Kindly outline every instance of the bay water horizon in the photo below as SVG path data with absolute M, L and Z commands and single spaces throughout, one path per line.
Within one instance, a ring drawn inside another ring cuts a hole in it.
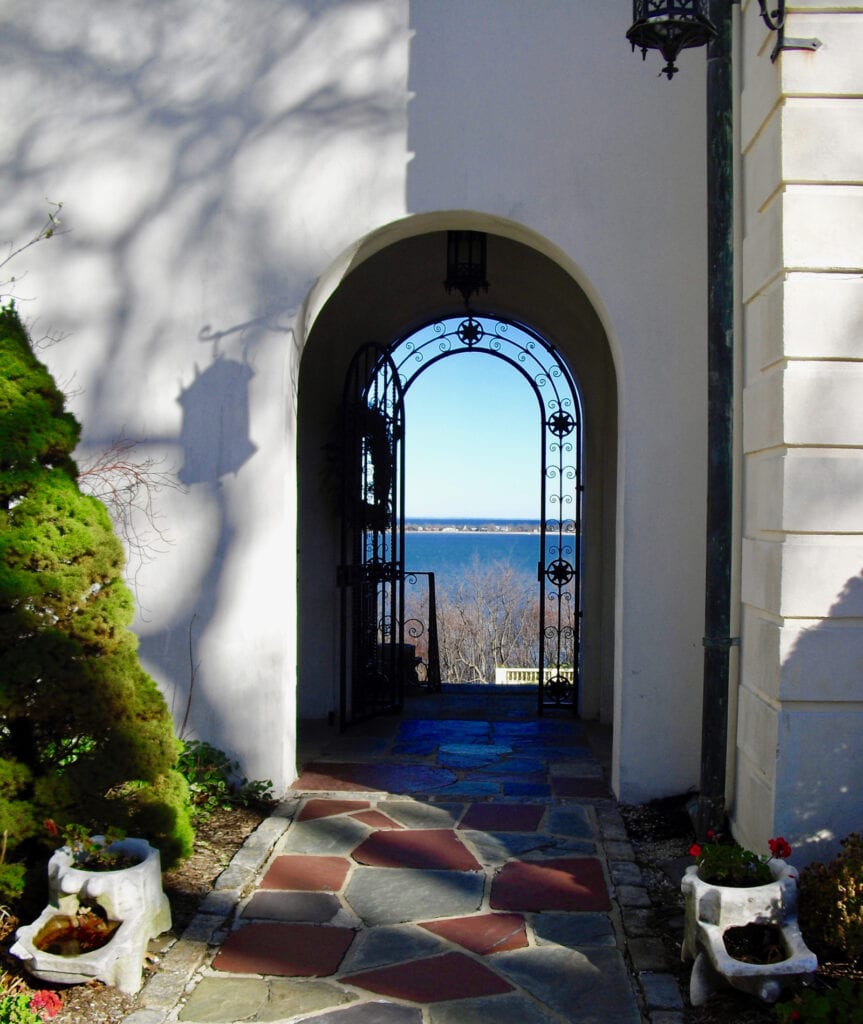
M 438 591 L 454 592 L 461 582 L 472 573 L 511 568 L 518 576 L 530 581 L 536 581 L 539 556 L 540 525 L 538 520 L 520 519 L 497 519 L 478 517 L 416 518 L 405 521 L 405 567 L 408 572 L 434 572 Z

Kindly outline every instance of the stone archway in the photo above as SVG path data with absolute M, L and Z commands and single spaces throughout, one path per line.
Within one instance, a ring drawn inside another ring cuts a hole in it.
M 530 324 L 565 358 L 577 382 L 584 404 L 584 535 L 588 538 L 583 557 L 583 718 L 612 722 L 614 699 L 615 599 L 615 519 L 617 484 L 617 381 L 610 345 L 597 309 L 575 277 L 551 256 L 551 247 L 516 226 L 464 214 L 410 219 L 370 237 L 333 269 L 338 283 L 321 284 L 309 300 L 306 322 L 311 324 L 303 349 L 298 388 L 298 717 L 323 719 L 335 712 L 338 703 L 339 639 L 336 576 L 339 554 L 339 513 L 334 494 L 335 452 L 343 378 L 354 353 L 368 341 L 385 344 L 433 318 L 459 315 L 463 308 L 460 298 L 447 295 L 443 287 L 447 229 L 468 227 L 488 232 L 489 294 L 475 304 L 475 311 Z

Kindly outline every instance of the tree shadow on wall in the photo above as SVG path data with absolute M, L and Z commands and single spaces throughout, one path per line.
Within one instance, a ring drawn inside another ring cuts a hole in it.
M 192 731 L 204 731 L 217 746 L 222 742 L 220 716 L 210 707 L 200 705 L 208 700 L 203 692 L 195 692 L 195 638 L 205 636 L 217 609 L 223 572 L 235 535 L 223 482 L 224 477 L 237 473 L 258 450 L 250 438 L 249 385 L 255 373 L 248 363 L 215 353 L 212 362 L 201 371 L 196 364 L 193 382 L 181 390 L 176 400 L 183 412 L 179 440 L 182 452 L 182 464 L 176 475 L 182 484 L 199 491 L 215 510 L 212 549 L 203 575 L 198 581 L 188 612 L 188 625 L 179 624 L 141 639 L 140 647 L 149 662 L 159 666 L 159 677 L 171 680 L 174 694 L 171 710 L 177 724 L 196 723 Z M 189 664 L 187 681 L 183 680 L 177 664 L 169 652 L 181 649 L 176 634 L 180 628 L 188 631 Z
M 822 623 L 800 632 L 781 668 L 781 693 L 783 702 L 800 702 L 804 706 L 780 712 L 776 778 L 785 780 L 777 801 L 778 823 L 793 830 L 800 856 L 794 860 L 800 866 L 814 859 L 829 860 L 839 852 L 839 839 L 863 826 L 863 700 L 863 625 L 863 572 L 849 579 Z

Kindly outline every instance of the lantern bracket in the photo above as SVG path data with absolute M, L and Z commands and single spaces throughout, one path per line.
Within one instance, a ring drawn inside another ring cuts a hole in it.
M 767 6 L 767 0 L 759 0 L 760 15 L 768 30 L 777 32 L 777 41 L 771 53 L 771 62 L 775 63 L 780 53 L 789 50 L 816 51 L 822 44 L 818 38 L 797 38 L 785 36 L 785 0 L 776 0 L 778 6 L 770 11 Z

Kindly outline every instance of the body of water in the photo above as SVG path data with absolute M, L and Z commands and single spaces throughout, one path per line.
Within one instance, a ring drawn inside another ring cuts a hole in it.
M 538 533 L 509 532 L 504 527 L 521 527 L 527 531 L 536 524 L 522 521 L 454 520 L 446 522 L 449 529 L 440 530 L 437 523 L 424 530 L 409 529 L 405 532 L 406 570 L 411 571 L 430 571 L 435 573 L 438 591 L 455 589 L 474 565 L 483 570 L 497 564 L 510 564 L 519 575 L 523 575 L 532 581 L 536 580 L 540 538 Z

